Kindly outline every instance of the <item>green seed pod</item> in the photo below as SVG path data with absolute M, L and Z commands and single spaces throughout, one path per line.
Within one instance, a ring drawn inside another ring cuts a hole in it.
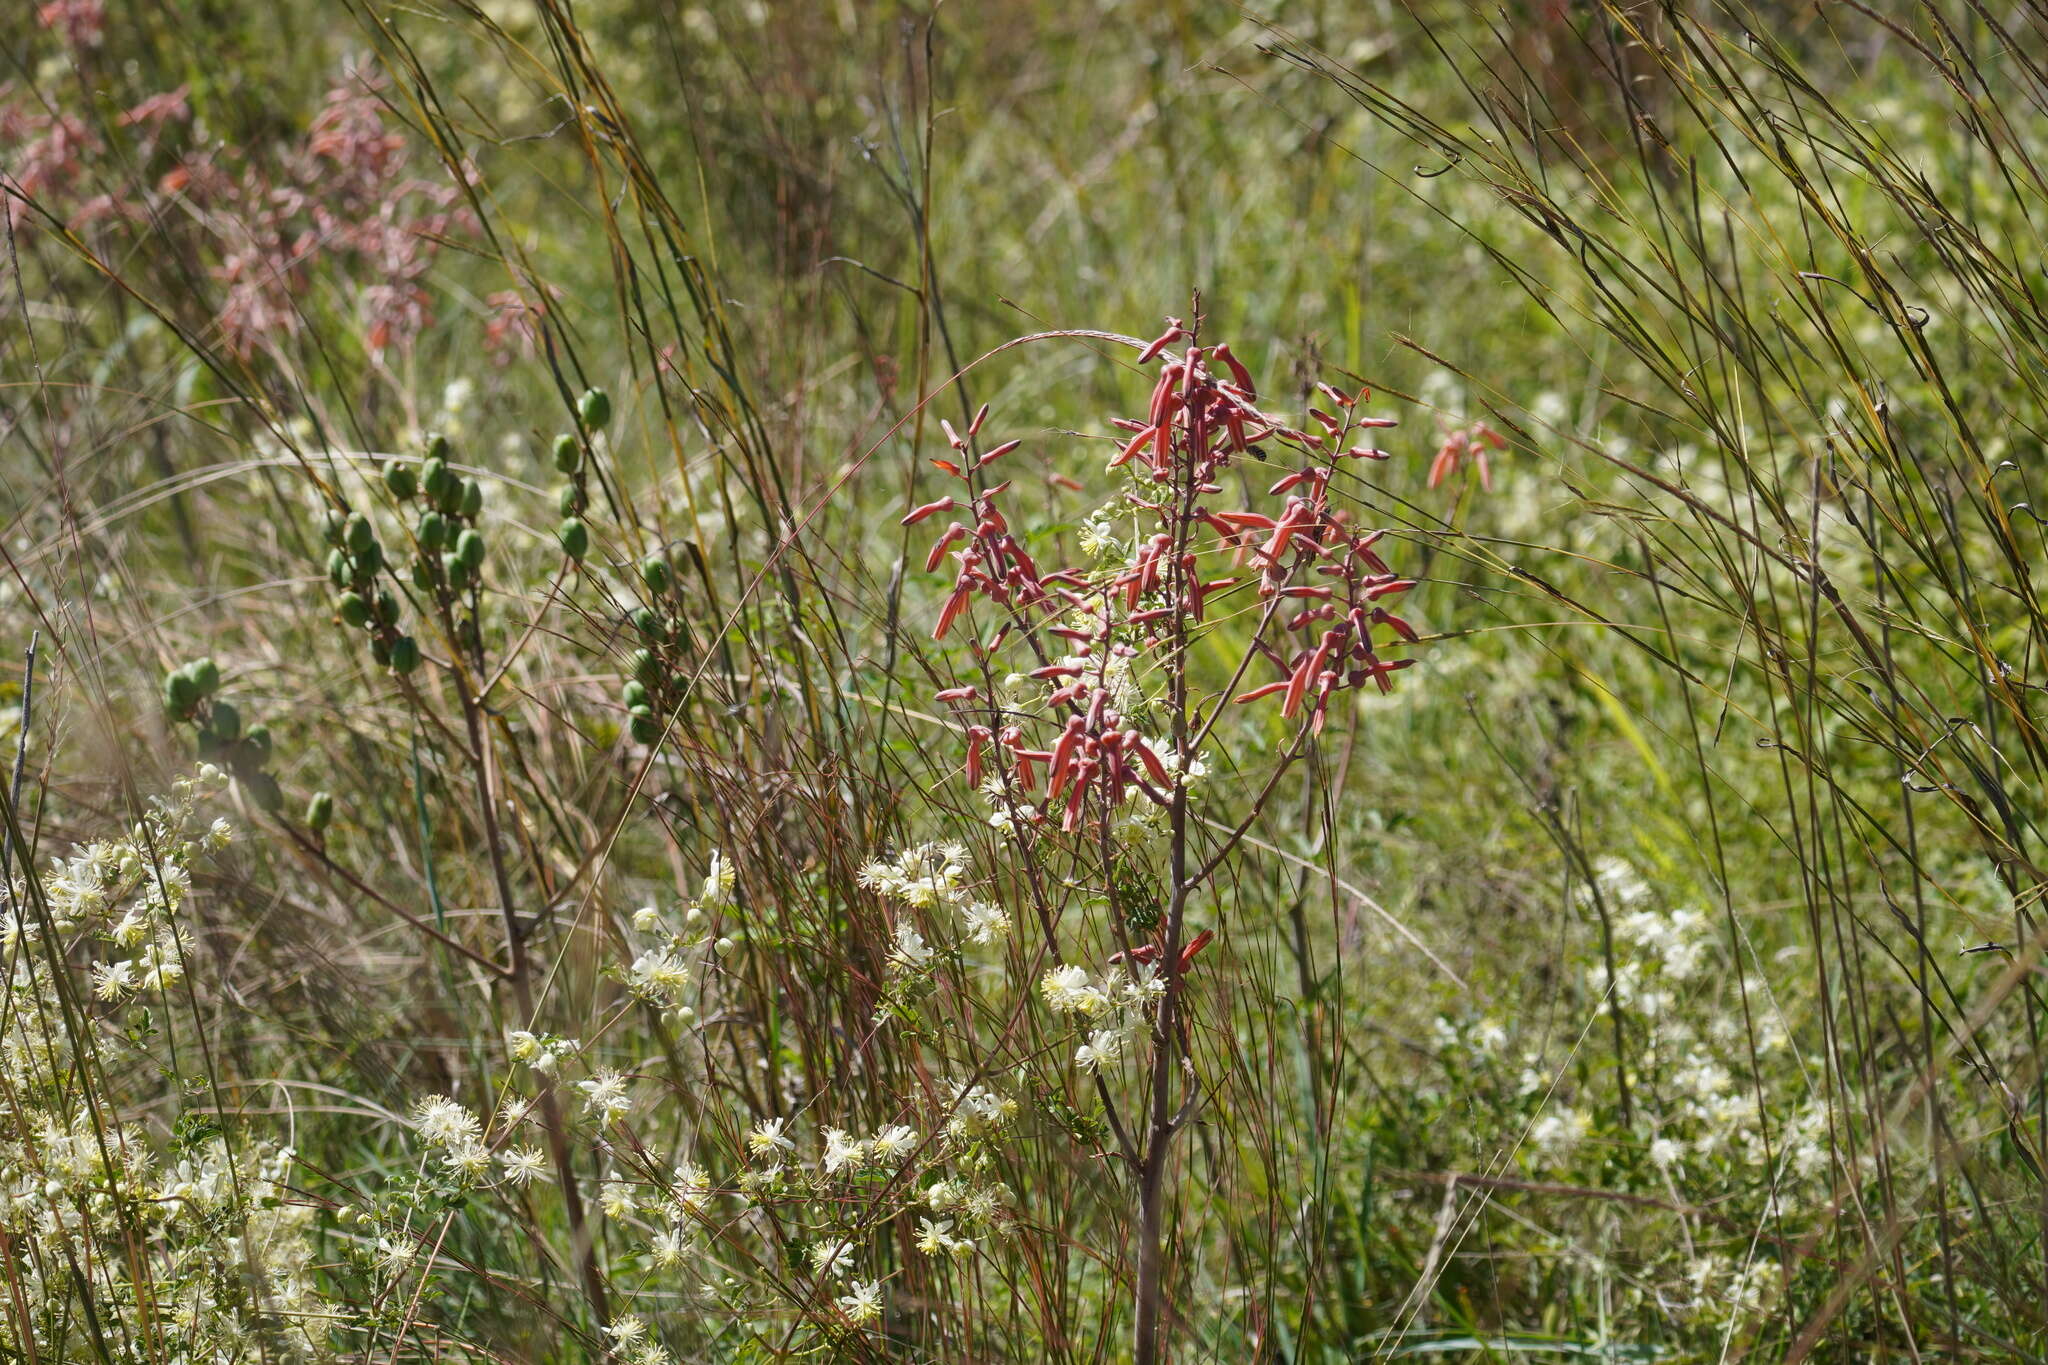
M 410 636 L 400 636 L 391 643 L 389 665 L 394 672 L 401 675 L 408 675 L 417 668 L 420 661 L 420 652 L 416 640 Z
M 480 514 L 483 503 L 483 491 L 479 482 L 470 479 L 463 486 L 460 508 L 462 516 L 472 521 Z
M 346 515 L 340 511 L 331 509 L 325 514 L 323 522 L 323 534 L 328 543 L 338 546 L 344 543 L 347 520 Z
M 573 474 L 580 467 L 582 455 L 580 444 L 574 436 L 566 433 L 557 436 L 553 442 L 552 455 L 554 467 L 563 474 Z
M 441 490 L 434 498 L 436 506 L 443 512 L 452 517 L 461 514 L 464 494 L 464 481 L 451 473 L 444 481 Z
M 344 535 L 346 545 L 353 555 L 361 555 L 377 542 L 374 529 L 366 517 L 359 513 L 349 515 L 347 520 Z
M 422 515 L 417 526 L 416 537 L 421 547 L 431 550 L 437 550 L 443 547 L 447 541 L 448 524 L 445 518 L 439 512 L 430 510 Z
M 650 556 L 641 563 L 640 570 L 642 581 L 650 592 L 657 595 L 665 594 L 671 586 L 672 576 L 667 561 L 659 556 Z
M 485 557 L 486 547 L 483 537 L 474 529 L 464 529 L 457 538 L 455 544 L 455 555 L 471 572 L 481 568 Z
M 606 427 L 611 417 L 611 402 L 606 391 L 593 387 L 583 394 L 578 405 L 578 414 L 581 424 L 586 431 L 598 431 Z
M 376 619 L 383 623 L 394 624 L 399 618 L 399 603 L 395 595 L 388 590 L 379 590 L 376 601 Z
M 416 590 L 424 594 L 433 593 L 435 582 L 433 559 L 424 554 L 414 560 L 411 572 L 411 581 Z
M 584 491 L 573 483 L 559 486 L 556 493 L 558 509 L 562 517 L 579 516 L 585 508 L 586 502 Z
M 224 757 L 225 747 L 219 738 L 209 727 L 201 726 L 197 733 L 197 757 L 203 761 L 218 761 Z
M 366 548 L 353 557 L 353 570 L 359 581 L 368 581 L 383 565 L 383 554 L 381 544 L 373 540 Z
M 417 491 L 417 475 L 411 466 L 394 462 L 387 465 L 383 474 L 384 484 L 392 496 L 401 502 L 407 501 L 414 497 Z
M 636 678 L 625 683 L 623 690 L 623 701 L 629 710 L 637 710 L 650 704 L 648 688 Z
M 650 689 L 658 684 L 661 674 L 661 667 L 658 658 L 650 650 L 640 649 L 633 654 L 631 673 L 634 678 Z
M 445 460 L 449 457 L 450 449 L 450 442 L 445 434 L 436 432 L 429 437 L 426 446 L 426 453 L 429 458 Z
M 233 743 L 241 735 L 241 720 L 238 709 L 230 702 L 223 700 L 214 702 L 209 726 L 222 743 Z
M 384 640 L 373 636 L 371 646 L 373 662 L 380 667 L 388 665 L 390 656 L 388 647 Z
M 561 522 L 556 532 L 563 551 L 572 558 L 580 560 L 587 554 L 589 547 L 589 536 L 587 526 L 580 518 L 570 517 Z
M 635 713 L 630 717 L 629 730 L 632 737 L 636 742 L 643 744 L 652 744 L 658 741 L 661 736 L 663 729 L 661 722 L 651 714 Z
M 353 567 L 347 554 L 339 548 L 330 551 L 327 562 L 328 577 L 333 585 L 338 588 L 346 586 L 353 578 Z
M 220 669 L 215 661 L 209 655 L 185 666 L 203 696 L 209 696 L 219 689 L 221 681 Z
M 663 633 L 663 623 L 660 616 L 652 608 L 642 607 L 634 609 L 630 619 L 635 628 L 641 636 L 651 641 L 659 641 Z
M 470 570 L 453 552 L 442 554 L 441 565 L 443 574 L 451 591 L 458 593 L 466 591 L 470 584 L 471 576 Z
M 444 457 L 430 454 L 421 467 L 420 474 L 421 486 L 429 498 L 437 502 L 441 501 L 453 476 L 448 469 Z
M 305 809 L 304 823 L 315 832 L 324 832 L 331 824 L 334 812 L 334 799 L 328 791 L 318 791 L 310 798 Z
M 369 604 L 357 592 L 347 591 L 337 596 L 334 601 L 334 608 L 337 616 L 346 625 L 359 628 L 367 625 L 370 618 Z
M 273 814 L 283 807 L 283 793 L 275 777 L 266 771 L 257 771 L 248 775 L 245 782 L 251 800 L 262 811 Z
M 181 668 L 167 674 L 164 684 L 163 693 L 166 706 L 174 714 L 183 718 L 199 700 L 200 691 L 196 682 L 188 670 Z
M 239 779 L 247 781 L 263 769 L 262 755 L 247 739 L 233 742 L 219 741 L 222 757 L 231 772 Z
M 268 762 L 273 750 L 272 736 L 267 725 L 259 723 L 248 727 L 242 741 L 257 757 L 258 765 Z

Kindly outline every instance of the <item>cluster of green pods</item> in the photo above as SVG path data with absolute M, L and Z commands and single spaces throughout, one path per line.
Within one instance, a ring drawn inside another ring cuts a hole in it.
M 273 813 L 282 807 L 282 789 L 268 767 L 272 756 L 272 737 L 266 724 L 245 724 L 237 705 L 218 695 L 223 681 L 217 662 L 209 656 L 187 663 L 167 673 L 162 687 L 166 714 L 175 722 L 195 726 L 199 758 L 224 765 L 234 776 L 261 810 Z

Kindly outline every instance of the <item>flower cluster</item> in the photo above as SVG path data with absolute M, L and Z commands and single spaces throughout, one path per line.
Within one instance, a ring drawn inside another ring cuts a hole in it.
M 969 860 L 965 848 L 957 843 L 929 843 L 906 849 L 892 859 L 873 859 L 861 869 L 860 884 L 877 894 L 908 909 L 930 912 L 944 910 L 957 914 L 965 942 L 987 946 L 1007 937 L 1013 926 L 1009 914 L 999 906 L 976 896 L 965 882 Z M 897 921 L 892 934 L 891 964 L 900 973 L 916 973 L 930 964 L 935 952 L 915 925 L 907 919 Z
M 1070 964 L 1047 971 L 1038 984 L 1042 1000 L 1056 1014 L 1073 1016 L 1089 1031 L 1072 1059 L 1078 1068 L 1091 1074 L 1123 1057 L 1127 1045 L 1147 1027 L 1166 986 L 1153 962 L 1136 960 L 1120 982 L 1110 975 L 1097 982 L 1084 968 Z
M 179 1000 L 196 946 L 188 929 L 195 867 L 230 841 L 227 824 L 201 816 L 199 803 L 224 789 L 226 777 L 208 764 L 164 798 L 152 800 L 124 834 L 87 843 L 0 888 L 0 939 L 8 964 L 0 1001 L 0 1080 L 9 1099 L 0 1109 L 0 1240 L 9 1244 L 8 1277 L 15 1310 L 0 1316 L 0 1358 L 66 1360 L 79 1349 L 79 1323 L 90 1313 L 109 1340 L 175 1339 L 193 1359 L 240 1359 L 255 1350 L 280 1358 L 311 1358 L 327 1328 L 347 1312 L 321 1300 L 313 1271 L 315 1207 L 289 1195 L 294 1152 L 224 1126 L 212 1113 L 166 1111 L 153 1084 L 134 1118 L 114 1058 L 141 1056 L 153 1083 L 166 1063 L 148 1052 L 154 1014 Z M 127 1002 L 129 1010 L 94 1008 L 82 989 L 88 980 L 101 1005 Z
M 1162 362 L 1145 419 L 1118 419 L 1124 437 L 1108 467 L 1129 477 L 1119 502 L 1133 522 L 1127 538 L 1110 507 L 1089 520 L 1082 547 L 1105 557 L 1093 564 L 1042 570 L 999 508 L 1010 483 L 987 485 L 986 470 L 1021 444 L 1011 439 L 976 457 L 972 445 L 988 415 L 985 406 L 963 435 L 944 425 L 955 456 L 933 462 L 966 489 L 913 508 L 902 520 L 906 526 L 960 510 L 930 548 L 928 570 L 952 557 L 954 578 L 932 633 L 942 640 L 980 600 L 992 610 L 991 634 L 976 649 L 984 657 L 1004 642 L 1025 641 L 1036 661 L 1022 676 L 1045 690 L 1021 715 L 1012 698 L 984 697 L 982 683 L 944 688 L 936 698 L 956 708 L 966 736 L 966 780 L 977 787 L 993 772 L 1006 791 L 1043 798 L 1043 808 L 1014 799 L 998 805 L 998 825 L 1056 817 L 1063 831 L 1077 830 L 1093 792 L 1109 811 L 1140 795 L 1163 806 L 1173 798 L 1176 753 L 1143 726 L 1144 699 L 1133 684 L 1146 661 L 1170 661 L 1222 602 L 1249 598 L 1258 620 L 1239 677 L 1264 662 L 1278 677 L 1241 694 L 1239 703 L 1279 694 L 1283 715 L 1320 730 L 1337 693 L 1369 685 L 1387 691 L 1392 674 L 1413 662 L 1388 653 L 1418 637 L 1384 602 L 1414 585 L 1392 573 L 1375 548 L 1384 532 L 1358 532 L 1332 498 L 1333 477 L 1344 459 L 1387 457 L 1357 437 L 1393 422 L 1356 413 L 1357 396 L 1321 386 L 1333 412 L 1311 406 L 1305 430 L 1262 408 L 1252 377 L 1226 344 L 1204 347 L 1175 319 L 1165 333 L 1143 349 L 1139 363 Z M 1273 449 L 1292 451 L 1298 462 L 1270 487 L 1271 512 L 1222 502 L 1222 473 L 1241 457 L 1268 459 Z

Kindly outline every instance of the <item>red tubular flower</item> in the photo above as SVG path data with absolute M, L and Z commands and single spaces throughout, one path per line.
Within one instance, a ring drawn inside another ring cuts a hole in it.
M 958 505 L 955 499 L 949 496 L 913 508 L 898 524 L 906 527 L 916 524 L 941 511 L 948 511 Z

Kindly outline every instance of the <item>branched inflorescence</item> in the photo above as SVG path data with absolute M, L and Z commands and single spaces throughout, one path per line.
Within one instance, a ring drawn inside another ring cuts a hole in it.
M 1386 459 L 1362 434 L 1395 423 L 1356 411 L 1367 395 L 1318 386 L 1330 409 L 1312 405 L 1299 428 L 1264 409 L 1250 374 L 1225 343 L 1202 347 L 1178 319 L 1141 353 L 1140 364 L 1162 362 L 1145 419 L 1116 419 L 1124 438 L 1107 468 L 1129 475 L 1120 503 L 1136 531 L 1107 564 L 1042 571 L 999 507 L 1011 483 L 983 486 L 983 472 L 1021 445 L 1009 440 L 975 459 L 968 450 L 988 414 L 985 406 L 962 436 L 942 423 L 958 457 L 932 462 L 968 488 L 910 510 L 905 526 L 961 509 L 932 545 L 925 568 L 954 561 L 954 581 L 932 633 L 945 639 L 979 598 L 1000 617 L 982 656 L 1021 634 L 1041 658 L 1027 676 L 1050 686 L 1042 716 L 1057 727 L 1045 743 L 1012 713 L 973 714 L 987 702 L 979 685 L 946 688 L 937 697 L 960 708 L 966 721 L 968 780 L 977 786 L 992 764 L 1028 795 L 1040 791 L 1067 831 L 1078 827 L 1089 791 L 1100 791 L 1112 808 L 1136 794 L 1166 805 L 1180 756 L 1162 739 L 1136 728 L 1127 679 L 1185 641 L 1185 629 L 1211 621 L 1221 605 L 1250 600 L 1258 621 L 1238 677 L 1264 665 L 1275 677 L 1235 698 L 1242 704 L 1278 694 L 1284 717 L 1304 716 L 1320 732 L 1334 696 L 1369 684 L 1383 692 L 1412 659 L 1388 655 L 1418 637 L 1384 602 L 1414 585 L 1391 571 L 1376 549 L 1384 531 L 1361 531 L 1331 500 L 1332 477 L 1344 459 Z M 1267 508 L 1236 505 L 1221 479 L 1243 457 L 1270 462 L 1277 447 L 1297 460 L 1266 492 Z

